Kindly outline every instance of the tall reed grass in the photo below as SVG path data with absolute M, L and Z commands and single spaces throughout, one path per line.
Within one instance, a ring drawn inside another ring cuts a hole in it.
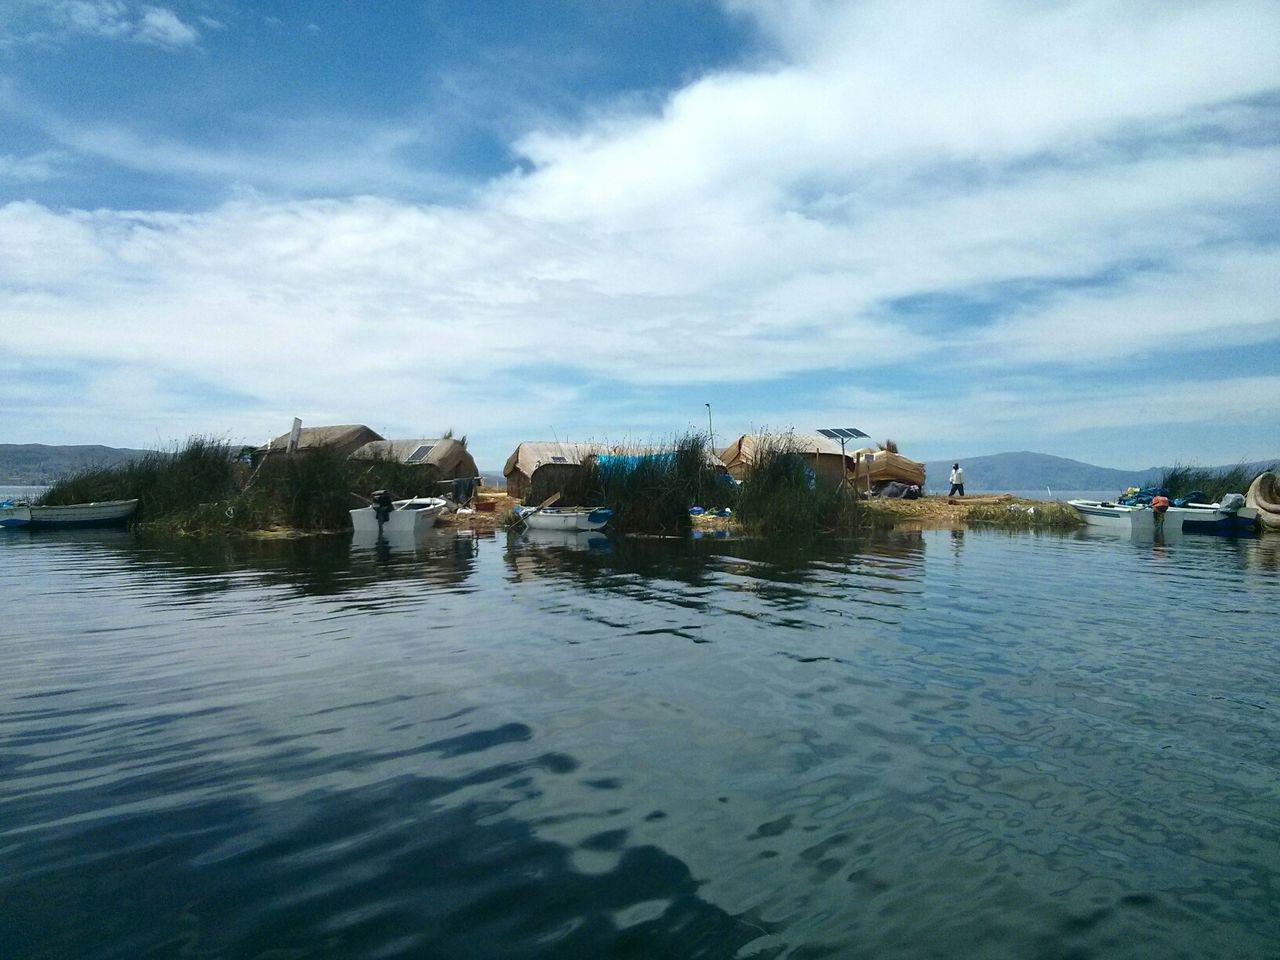
M 719 480 L 709 449 L 708 437 L 698 433 L 689 433 L 677 438 L 660 451 L 590 461 L 589 468 L 595 475 L 587 479 L 599 490 L 601 503 L 614 511 L 613 528 L 622 533 L 676 534 L 688 532 L 692 525 L 689 510 L 694 505 L 713 507 L 728 505 L 733 498 L 732 488 Z
M 695 432 L 680 436 L 667 443 L 631 451 L 619 446 L 615 454 L 590 458 L 579 467 L 553 465 L 536 471 L 525 499 L 526 505 L 537 505 L 556 495 L 556 506 L 605 506 L 615 513 L 609 527 L 616 532 L 662 535 L 684 534 L 692 527 L 689 509 L 694 505 L 710 508 L 734 506 L 736 489 L 722 478 L 711 455 L 708 436 Z
M 763 536 L 780 537 L 808 537 L 821 533 L 851 533 L 871 526 L 874 515 L 867 511 L 850 486 L 826 482 L 812 470 L 794 436 L 790 433 L 761 436 L 757 441 L 751 469 L 738 492 L 736 514 L 744 529 Z
M 1276 471 L 1277 463 L 1261 469 L 1242 463 L 1233 467 L 1222 469 L 1205 468 L 1179 464 L 1165 470 L 1158 484 L 1168 490 L 1171 498 L 1180 498 L 1196 492 L 1202 493 L 1206 496 L 1204 502 L 1219 502 L 1224 494 L 1235 493 L 1244 494 L 1252 482 L 1259 474 L 1267 470 Z
M 200 503 L 222 499 L 237 489 L 239 469 L 226 442 L 210 437 L 192 437 L 181 446 L 167 451 L 153 451 L 140 458 L 115 467 L 90 468 L 57 480 L 43 495 L 42 503 L 56 505 L 99 501 L 136 499 L 140 501 L 134 522 L 155 521 L 174 514 L 192 512 Z
M 154 452 L 122 466 L 81 471 L 54 482 L 41 500 L 50 505 L 136 498 L 141 502 L 132 522 L 156 529 L 195 534 L 242 532 L 284 527 L 307 531 L 341 530 L 350 527 L 349 510 L 362 504 L 353 493 L 366 497 L 377 489 L 388 489 L 394 496 L 439 495 L 441 489 L 432 482 L 439 475 L 433 469 L 386 460 L 353 461 L 324 446 L 298 455 L 270 454 L 255 467 L 244 462 L 227 442 L 207 437 L 194 437 L 172 450 Z

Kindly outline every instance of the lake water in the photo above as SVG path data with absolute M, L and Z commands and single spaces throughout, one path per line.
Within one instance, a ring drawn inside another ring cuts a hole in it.
M 435 535 L 419 547 L 352 545 L 344 538 L 238 544 L 136 540 L 126 533 L 36 534 L 13 530 L 0 541 L 0 957 L 305 957 L 1198 958 L 1280 957 L 1280 539 L 1135 542 L 1108 537 L 940 530 L 801 549 L 733 539 L 567 543 Z

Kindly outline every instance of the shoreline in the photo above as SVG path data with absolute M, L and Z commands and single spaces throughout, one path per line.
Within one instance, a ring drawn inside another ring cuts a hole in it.
M 1017 508 L 1023 515 L 1016 524 L 1006 524 L 1019 529 L 1048 528 L 1054 524 L 1029 522 L 1025 519 L 1028 508 L 1043 512 L 1060 505 L 1060 501 L 1030 499 L 1008 494 L 982 494 L 963 497 L 927 496 L 914 500 L 890 499 L 863 501 L 866 507 L 892 522 L 873 525 L 881 529 L 961 529 L 975 527 L 1007 526 L 988 519 L 971 522 L 968 516 L 975 507 Z M 441 514 L 434 529 L 487 534 L 504 529 L 507 516 L 520 501 L 503 493 L 487 492 L 479 496 L 495 505 L 493 511 L 476 511 L 469 514 Z M 309 531 L 286 528 L 273 528 L 247 532 L 241 535 L 255 539 L 292 539 L 310 536 L 336 535 L 350 532 L 346 530 Z M 726 531 L 746 536 L 734 517 L 695 516 L 691 518 L 693 531 Z

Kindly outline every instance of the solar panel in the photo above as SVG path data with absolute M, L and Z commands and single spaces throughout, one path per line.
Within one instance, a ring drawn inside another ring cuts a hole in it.
M 427 457 L 434 448 L 434 444 L 429 445 L 419 445 L 406 459 L 405 463 L 420 463 Z
M 817 431 L 821 435 L 830 439 L 841 440 L 868 438 L 869 434 L 855 428 L 824 428 Z
M 567 458 L 563 456 L 557 456 L 553 455 L 551 458 L 551 462 L 556 463 L 567 463 Z

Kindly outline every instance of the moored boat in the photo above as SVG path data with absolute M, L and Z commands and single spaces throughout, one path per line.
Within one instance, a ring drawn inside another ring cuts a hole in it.
M 1105 501 L 1083 500 L 1069 500 L 1068 503 L 1087 525 L 1122 532 L 1162 531 L 1166 533 L 1181 532 L 1185 511 L 1180 508 L 1169 508 L 1160 515 L 1148 505 L 1128 505 Z
M 1258 525 L 1259 510 L 1247 506 L 1245 497 L 1239 494 L 1228 494 L 1216 503 L 1179 502 L 1179 509 L 1183 512 L 1182 529 L 1186 532 L 1218 534 L 1250 534 L 1255 532 Z
M 528 528 L 540 530 L 575 531 L 589 531 L 602 529 L 612 517 L 613 512 L 606 508 L 569 507 L 557 508 L 516 507 L 515 512 L 521 517 Z
M 139 500 L 128 500 L 59 505 L 34 505 L 10 502 L 0 505 L 0 526 L 53 529 L 66 529 L 109 526 L 124 523 L 136 511 Z
M 388 502 L 380 506 L 375 504 L 350 511 L 353 529 L 358 533 L 370 533 L 388 535 L 414 535 L 433 528 L 437 518 L 447 505 L 445 499 L 429 497 L 414 497 Z

